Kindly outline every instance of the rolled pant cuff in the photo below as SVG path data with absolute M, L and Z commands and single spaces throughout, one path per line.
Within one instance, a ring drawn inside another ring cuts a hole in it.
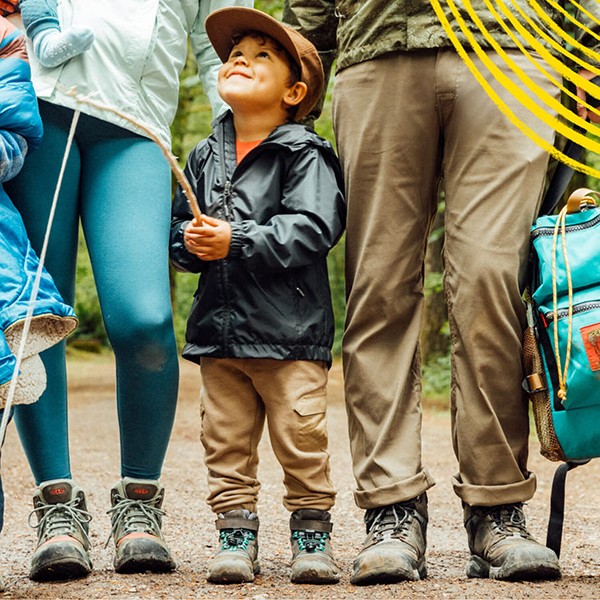
M 369 509 L 382 507 L 413 499 L 435 485 L 435 482 L 429 473 L 424 469 L 416 475 L 406 480 L 383 487 L 367 490 L 356 490 L 354 494 L 355 504 L 362 509 Z
M 533 473 L 529 473 L 527 479 L 517 483 L 493 486 L 483 486 L 466 484 L 462 483 L 458 474 L 452 477 L 453 488 L 458 497 L 465 503 L 471 506 L 483 506 L 487 507 L 524 502 L 532 498 L 536 489 L 536 477 Z

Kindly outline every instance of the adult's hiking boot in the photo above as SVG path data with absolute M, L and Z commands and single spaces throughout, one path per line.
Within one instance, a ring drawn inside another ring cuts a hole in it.
M 111 507 L 107 513 L 111 515 L 112 525 L 111 535 L 115 545 L 114 569 L 118 573 L 139 573 L 149 571 L 158 573 L 171 571 L 177 568 L 161 532 L 162 518 L 166 513 L 161 509 L 165 492 L 157 480 L 142 480 L 125 477 L 114 485 L 111 491 Z
M 550 549 L 537 542 L 526 529 L 526 522 L 521 503 L 487 507 L 478 507 L 464 506 L 464 518 L 471 554 L 467 566 L 466 575 L 471 578 L 488 578 L 511 581 L 523 581 L 557 579 L 561 577 L 560 567 L 556 554 Z
M 258 559 L 258 544 L 257 537 L 259 525 L 258 515 L 244 509 L 242 510 L 233 510 L 218 514 L 216 522 L 216 527 L 219 532 L 219 539 L 220 547 L 211 564 L 207 578 L 208 582 L 218 584 L 228 584 L 250 582 L 254 580 L 254 576 L 260 572 L 260 567 Z
M 84 492 L 70 480 L 52 480 L 40 484 L 33 497 L 33 510 L 30 514 L 30 525 L 38 530 L 38 543 L 32 559 L 29 577 L 35 581 L 56 581 L 84 577 L 92 571 L 92 565 L 89 553 L 90 549 L 90 541 L 88 535 L 91 516 L 87 510 Z M 32 524 L 32 519 L 35 514 L 38 520 L 36 524 Z
M 426 545 L 426 532 L 428 520 L 427 501 L 426 493 L 411 500 L 365 511 L 365 519 L 367 535 L 362 548 L 354 562 L 351 583 L 358 585 L 367 585 L 405 581 L 415 581 L 423 579 L 427 576 L 425 557 Z
M 331 542 L 332 525 L 330 512 L 324 510 L 310 509 L 298 509 L 291 514 L 290 521 L 292 555 L 291 568 L 291 582 L 302 584 L 333 584 L 338 582 L 340 578 L 340 572 L 333 557 Z

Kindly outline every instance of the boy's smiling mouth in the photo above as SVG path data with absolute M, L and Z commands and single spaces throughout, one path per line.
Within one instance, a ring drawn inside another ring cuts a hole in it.
M 231 71 L 227 76 L 227 79 L 232 78 L 230 77 L 238 76 L 249 79 L 251 78 L 249 74 L 238 70 L 233 70 L 235 71 Z

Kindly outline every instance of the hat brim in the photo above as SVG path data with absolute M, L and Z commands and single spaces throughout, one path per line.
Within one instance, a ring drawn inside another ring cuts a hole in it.
M 227 62 L 233 45 L 233 40 L 235 36 L 247 31 L 255 30 L 263 33 L 275 39 L 289 54 L 301 70 L 302 64 L 298 51 L 284 25 L 269 15 L 255 9 L 243 7 L 226 7 L 210 13 L 205 22 L 206 31 L 210 41 L 222 62 Z

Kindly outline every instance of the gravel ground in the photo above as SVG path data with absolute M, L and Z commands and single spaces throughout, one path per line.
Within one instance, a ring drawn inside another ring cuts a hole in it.
M 71 393 L 71 439 L 73 470 L 76 480 L 87 491 L 88 507 L 93 515 L 92 530 L 94 573 L 86 579 L 63 583 L 35 584 L 27 578 L 29 558 L 35 542 L 35 531 L 27 526 L 33 482 L 13 427 L 9 431 L 2 458 L 3 479 L 7 494 L 5 527 L 0 538 L 0 567 L 7 585 L 3 598 L 124 598 L 134 600 L 140 598 L 220 598 L 264 600 L 324 598 L 335 600 L 350 598 L 376 600 L 392 598 L 490 598 L 598 598 L 600 581 L 600 516 L 597 490 L 600 479 L 600 467 L 594 462 L 569 474 L 566 518 L 562 553 L 563 579 L 557 582 L 511 583 L 467 579 L 464 574 L 467 552 L 460 503 L 451 490 L 450 476 L 456 469 L 450 441 L 448 412 L 426 409 L 424 421 L 424 461 L 438 483 L 429 493 L 430 518 L 428 557 L 429 578 L 421 582 L 358 588 L 349 583 L 351 563 L 363 540 L 362 512 L 355 507 L 339 365 L 331 369 L 329 422 L 333 477 L 338 489 L 338 500 L 333 512 L 335 552 L 344 574 L 339 585 L 321 587 L 289 584 L 288 514 L 281 504 L 283 492 L 281 471 L 265 438 L 262 443 L 260 518 L 261 573 L 253 584 L 222 587 L 206 583 L 205 569 L 215 551 L 217 538 L 212 515 L 205 504 L 206 484 L 199 439 L 198 414 L 199 375 L 194 365 L 182 363 L 181 395 L 175 427 L 164 471 L 166 521 L 164 531 L 179 565 L 176 573 L 165 575 L 116 575 L 112 569 L 112 547 L 104 547 L 110 528 L 107 514 L 109 489 L 118 477 L 118 436 L 115 411 L 113 365 L 108 357 L 79 357 L 70 361 Z M 540 541 L 545 539 L 550 484 L 555 465 L 540 457 L 536 439 L 532 439 L 531 467 L 539 477 L 538 493 L 526 508 L 531 531 Z

